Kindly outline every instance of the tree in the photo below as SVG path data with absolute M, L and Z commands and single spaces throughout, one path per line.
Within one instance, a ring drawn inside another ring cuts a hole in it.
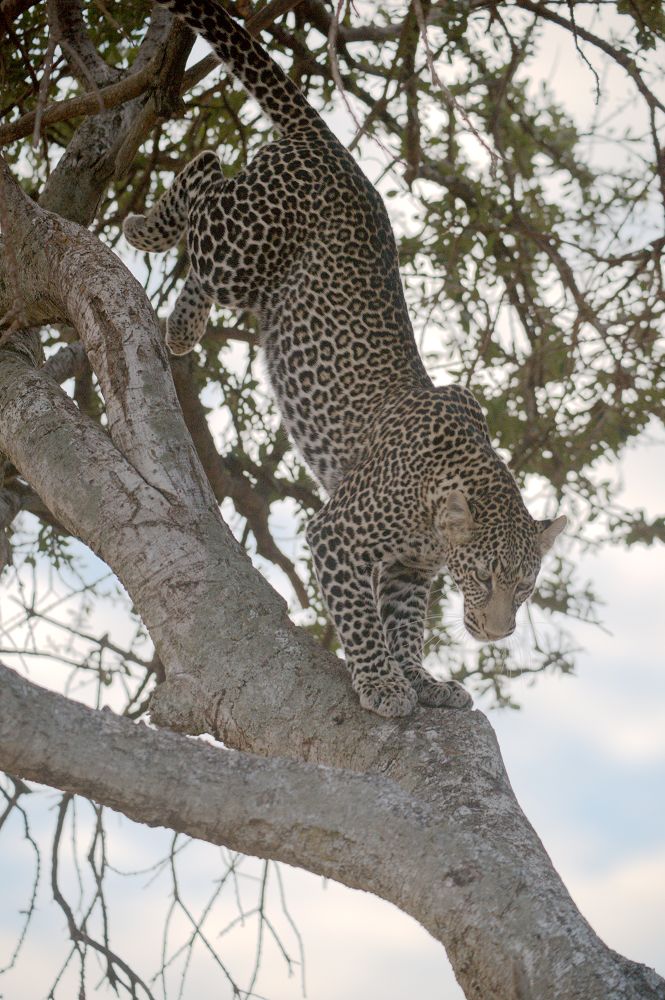
M 135 818 L 253 854 L 284 860 L 379 894 L 415 916 L 444 944 L 467 997 L 664 996 L 662 979 L 606 949 L 580 916 L 513 797 L 490 726 L 480 713 L 438 716 L 422 709 L 411 720 L 381 721 L 357 708 L 339 662 L 303 557 L 292 559 L 279 547 L 269 517 L 281 505 L 299 519 L 321 502 L 276 422 L 255 367 L 257 335 L 251 317 L 219 316 L 197 356 L 167 362 L 157 318 L 145 292 L 117 256 L 120 220 L 153 200 L 173 173 L 203 147 L 217 146 L 230 173 L 265 139 L 266 123 L 229 78 L 204 83 L 216 60 L 206 55 L 186 68 L 194 37 L 164 11 L 136 1 L 113 11 L 72 0 L 3 0 L 6 112 L 0 210 L 4 241 L 0 282 L 0 450 L 5 456 L 0 504 L 4 559 L 13 547 L 17 574 L 49 561 L 60 583 L 80 597 L 71 660 L 77 675 L 90 670 L 98 690 L 125 683 L 124 717 L 86 708 L 1 668 L 0 767 L 14 777 L 6 811 L 17 808 L 27 778 L 90 798 Z M 442 362 L 437 334 L 446 327 L 447 368 L 481 397 L 497 440 L 524 486 L 549 482 L 552 502 L 565 492 L 569 509 L 624 544 L 665 538 L 665 522 L 619 508 L 592 468 L 598 456 L 615 455 L 663 410 L 663 354 L 657 335 L 663 312 L 661 205 L 665 202 L 662 112 L 653 82 L 665 25 L 657 4 L 603 4 L 599 24 L 584 16 L 585 5 L 413 2 L 400 11 L 349 7 L 342 18 L 318 0 L 273 0 L 250 17 L 324 114 L 342 99 L 360 126 L 350 145 L 379 150 L 392 167 L 379 182 L 388 197 L 400 189 L 413 219 L 400 242 L 405 280 L 430 365 Z M 547 25 L 557 28 L 582 57 L 619 69 L 642 109 L 630 131 L 612 138 L 599 77 L 597 122 L 584 137 L 546 88 L 532 92 L 533 69 Z M 136 631 L 128 645 L 86 631 L 86 614 L 97 593 L 75 564 L 69 539 L 80 539 L 113 570 L 131 599 Z M 594 617 L 594 599 L 561 558 L 541 584 L 536 602 L 547 610 Z M 464 661 L 447 642 L 454 673 L 509 700 L 501 647 Z M 291 623 L 285 603 L 251 565 L 243 545 L 281 570 L 310 619 L 308 630 Z M 160 310 L 183 271 L 183 258 L 174 253 L 164 265 L 145 260 L 146 287 Z M 68 912 L 75 947 L 102 949 L 111 978 L 140 990 L 134 974 Z M 537 652 L 533 669 L 571 669 L 571 653 L 564 634 Z M 19 590 L 29 628 L 49 616 L 33 592 Z M 621 165 L 600 165 L 593 146 L 601 140 L 619 144 Z M 241 522 L 238 542 L 219 515 L 231 502 Z M 215 416 L 218 441 L 205 417 L 216 385 L 224 394 Z M 212 733 L 225 747 L 201 746 L 181 734 Z M 246 344 L 243 366 L 233 365 L 231 343 Z M 147 710 L 147 696 L 155 730 L 132 723 Z M 36 516 L 35 529 L 15 519 L 23 511 Z

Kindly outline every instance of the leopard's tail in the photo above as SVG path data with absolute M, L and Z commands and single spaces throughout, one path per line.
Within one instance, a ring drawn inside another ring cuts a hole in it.
M 303 127 L 320 132 L 328 132 L 327 127 L 316 111 L 310 105 L 297 87 L 267 53 L 224 9 L 218 0 L 157 0 L 172 10 L 209 43 L 215 52 L 269 116 L 278 129 L 285 131 Z

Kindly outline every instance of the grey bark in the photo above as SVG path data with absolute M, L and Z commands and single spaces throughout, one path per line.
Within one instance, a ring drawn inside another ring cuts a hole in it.
M 579 914 L 513 795 L 491 727 L 483 715 L 419 709 L 410 719 L 384 720 L 360 710 L 342 664 L 289 622 L 284 603 L 254 569 L 223 522 L 180 415 L 156 320 L 142 290 L 113 255 L 86 231 L 38 208 L 6 177 L 6 235 L 22 264 L 12 288 L 0 281 L 0 315 L 18 294 L 29 321 L 65 320 L 77 328 L 106 398 L 109 434 L 81 413 L 50 376 L 14 350 L 0 351 L 0 446 L 58 519 L 104 559 L 124 583 L 149 630 L 167 672 L 152 701 L 152 721 L 183 733 L 210 732 L 241 753 L 192 745 L 184 736 L 150 731 L 104 713 L 92 713 L 4 672 L 0 678 L 0 766 L 12 773 L 86 794 L 143 822 L 166 825 L 247 851 L 278 857 L 388 898 L 418 919 L 445 946 L 458 979 L 469 1000 L 578 1000 L 665 998 L 664 980 L 608 949 Z
M 106 110 L 101 99 L 99 113 L 86 119 L 76 131 L 55 169 L 50 173 L 40 197 L 40 203 L 43 207 L 84 225 L 92 223 L 103 194 L 109 182 L 117 173 L 117 160 L 128 134 L 136 131 L 136 123 L 142 116 L 146 98 L 142 95 Z M 87 35 L 81 16 L 79 0 L 59 0 L 54 6 L 55 28 L 59 31 L 74 76 L 86 76 L 96 89 L 114 80 L 120 75 L 99 56 Z M 156 74 L 170 71 L 160 50 L 173 23 L 170 13 L 162 7 L 154 11 L 129 77 L 137 77 L 149 68 Z M 147 73 L 143 89 L 148 89 L 153 84 L 152 73 Z

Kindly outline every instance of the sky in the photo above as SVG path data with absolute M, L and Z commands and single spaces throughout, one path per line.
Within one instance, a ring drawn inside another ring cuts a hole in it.
M 609 946 L 665 974 L 665 619 L 665 562 L 662 544 L 616 549 L 581 556 L 579 573 L 591 579 L 603 600 L 603 629 L 572 622 L 569 627 L 579 647 L 575 675 L 516 679 L 512 690 L 521 710 L 489 710 L 514 790 L 579 908 Z M 269 867 L 265 909 L 288 954 L 298 959 L 300 934 L 304 951 L 306 995 L 313 1000 L 399 1000 L 412 995 L 424 1000 L 458 1000 L 462 997 L 442 948 L 417 923 L 386 902 L 294 869 L 280 868 L 289 917 L 284 914 L 277 871 Z M 158 871 L 133 877 L 107 872 L 114 948 L 147 975 L 160 965 L 162 925 L 172 889 L 167 865 Z M 208 922 L 210 940 L 241 985 L 249 982 L 257 944 L 257 920 L 249 913 L 259 897 L 264 864 L 250 859 L 237 862 L 236 878 L 227 877 Z M 67 935 L 63 917 L 50 901 L 48 856 L 41 876 L 33 924 L 16 967 L 0 979 L 0 999 L 37 1000 L 45 996 L 65 952 Z M 0 835 L 0 967 L 15 945 L 20 914 L 29 899 L 35 857 L 15 814 Z M 665 431 L 654 426 L 615 468 L 624 482 L 621 502 L 662 517 L 665 473 Z M 169 852 L 173 836 L 167 831 L 142 828 L 115 814 L 107 814 L 109 860 L 120 872 L 147 868 Z M 179 889 L 191 914 L 199 913 L 230 865 L 227 853 L 203 844 L 190 844 L 178 854 Z M 262 942 L 262 964 L 254 992 L 271 1000 L 295 1000 L 302 995 L 301 966 L 294 965 L 292 975 L 268 929 Z M 548 70 L 556 69 L 557 91 L 581 116 L 589 112 L 591 90 L 587 71 L 553 42 Z M 202 943 L 196 947 L 184 998 L 227 998 L 232 992 Z M 77 879 L 67 848 L 72 837 L 85 848 L 92 832 L 90 808 L 80 803 L 75 828 L 67 825 L 61 867 L 63 882 L 75 896 Z M 49 845 L 59 796 L 48 789 L 29 802 L 32 834 L 39 843 Z M 32 663 L 32 679 L 56 688 L 64 676 L 52 662 Z M 174 948 L 188 936 L 190 926 L 183 912 L 175 910 L 169 927 Z M 63 977 L 59 997 L 74 997 L 79 984 L 73 970 Z M 123 629 L 121 608 L 106 612 L 109 631 Z M 245 914 L 244 923 L 219 936 L 227 924 L 237 919 L 239 897 Z M 169 974 L 177 985 L 180 964 L 176 960 Z M 102 987 L 95 996 L 114 995 Z M 92 965 L 90 983 L 99 980 Z

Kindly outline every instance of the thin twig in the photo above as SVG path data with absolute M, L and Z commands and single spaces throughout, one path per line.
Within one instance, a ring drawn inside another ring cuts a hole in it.
M 570 15 L 570 21 L 576 50 L 581 58 L 589 68 L 594 78 L 595 84 L 595 102 L 597 106 L 600 101 L 601 92 L 600 85 L 600 80 L 597 72 L 580 47 L 574 10 L 575 4 L 575 0 L 567 0 L 568 7 Z
M 52 70 L 56 45 L 56 41 L 55 32 L 51 29 L 49 33 L 47 46 L 44 58 L 44 68 L 40 82 L 32 139 L 32 143 L 33 149 L 37 149 L 39 145 L 42 118 L 46 105 Z
M 73 118 L 97 113 L 100 108 L 100 99 L 104 109 L 109 109 L 133 99 L 143 93 L 153 83 L 159 64 L 159 57 L 154 60 L 138 72 L 108 86 L 64 101 L 53 103 L 44 109 L 41 119 L 41 127 Z M 35 125 L 36 111 L 30 111 L 16 121 L 0 127 L 0 147 L 33 133 Z
M 343 100 L 345 106 L 358 130 L 362 129 L 362 125 L 349 101 L 340 72 L 337 54 L 337 39 L 339 31 L 339 23 L 342 9 L 346 0 L 337 0 L 335 10 L 330 22 L 327 42 L 327 46 L 331 69 L 331 74 L 334 82 Z
M 496 150 L 491 147 L 472 122 L 467 112 L 438 75 L 434 63 L 428 37 L 426 21 L 423 10 L 421 0 L 412 0 L 421 36 L 424 44 L 426 59 L 430 74 L 433 83 L 440 91 L 451 112 L 456 112 L 464 123 L 464 127 L 474 136 L 490 157 L 490 176 L 495 180 L 499 165 L 504 159 Z

